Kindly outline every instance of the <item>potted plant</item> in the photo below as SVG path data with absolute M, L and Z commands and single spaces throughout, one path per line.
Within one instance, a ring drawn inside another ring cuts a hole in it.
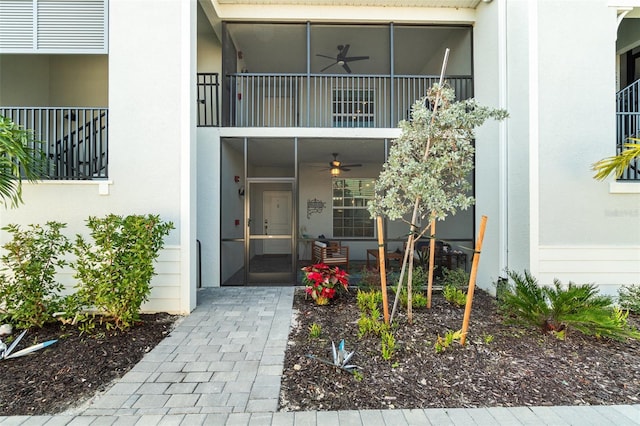
M 303 281 L 306 293 L 310 295 L 318 305 L 325 305 L 336 295 L 336 286 L 341 286 L 346 290 L 348 287 L 348 274 L 343 270 L 338 267 L 331 267 L 323 263 L 319 263 L 302 268 L 302 270 L 305 274 Z

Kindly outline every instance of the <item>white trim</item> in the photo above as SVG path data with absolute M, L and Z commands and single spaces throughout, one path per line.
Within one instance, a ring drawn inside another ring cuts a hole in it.
M 181 146 L 180 163 L 180 193 L 180 242 L 181 250 L 180 311 L 184 313 L 190 313 L 196 306 L 196 231 L 197 227 L 196 216 L 196 200 L 195 185 L 197 174 L 195 157 L 196 151 L 196 105 L 195 101 L 196 75 L 196 35 L 197 5 L 196 0 L 180 1 L 180 25 L 182 29 L 180 42 L 181 86 L 181 112 L 179 117 Z
M 499 204 L 499 270 L 504 271 L 508 269 L 509 265 L 509 214 L 508 209 L 509 199 L 509 174 L 508 129 L 506 120 L 503 120 L 498 123 L 499 129 L 498 144 L 499 156 L 498 160 L 499 166 L 499 182 L 498 180 Z M 508 110 L 508 98 L 507 93 L 508 89 L 507 48 L 507 7 L 506 0 L 499 0 L 497 5 L 498 9 L 498 106 L 502 109 Z
M 272 137 L 331 138 L 368 139 L 393 139 L 398 138 L 401 134 L 401 129 L 397 128 L 351 128 L 347 129 L 343 128 L 270 128 L 256 127 L 252 128 L 240 127 L 233 128 L 229 127 L 220 127 L 219 132 L 220 138 L 229 137 L 264 137 L 268 138 Z
M 622 182 L 612 181 L 609 185 L 609 193 L 616 194 L 640 194 L 640 182 Z
M 621 9 L 622 8 L 627 8 L 640 7 L 640 0 L 609 0 L 607 6 L 609 7 L 613 7 Z
M 598 245 L 587 245 L 583 246 L 567 245 L 557 246 L 545 245 L 539 247 L 539 270 L 535 275 L 541 285 L 551 285 L 556 278 L 566 285 L 569 281 L 579 284 L 592 283 L 598 285 L 602 294 L 615 294 L 620 285 L 640 284 L 640 244 L 626 246 Z
M 212 2 L 215 13 L 220 20 L 257 21 L 304 22 L 308 21 L 319 22 L 353 22 L 354 16 L 362 23 L 386 22 L 405 23 L 440 23 L 445 22 L 451 24 L 473 24 L 476 20 L 476 10 L 472 8 L 436 7 L 392 7 L 372 6 L 368 7 L 336 5 L 329 7 L 322 5 L 289 4 L 284 7 L 280 4 L 238 4 L 220 4 L 216 1 Z
M 114 184 L 112 180 L 40 180 L 34 182 L 26 181 L 22 181 L 23 185 L 46 185 L 44 186 L 53 185 L 74 186 L 78 186 L 97 185 L 99 195 L 110 195 L 110 186 Z
M 529 1 L 528 6 L 528 39 L 529 81 L 528 86 L 529 98 L 529 185 L 530 259 L 529 265 L 531 273 L 535 276 L 538 272 L 539 268 L 539 179 L 539 96 L 538 30 L 538 1 Z

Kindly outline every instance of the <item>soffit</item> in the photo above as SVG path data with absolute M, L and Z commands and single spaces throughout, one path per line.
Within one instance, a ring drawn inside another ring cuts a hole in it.
M 218 4 L 241 5 L 293 5 L 316 6 L 357 6 L 380 7 L 415 7 L 438 8 L 442 7 L 449 8 L 475 8 L 482 0 L 217 0 Z

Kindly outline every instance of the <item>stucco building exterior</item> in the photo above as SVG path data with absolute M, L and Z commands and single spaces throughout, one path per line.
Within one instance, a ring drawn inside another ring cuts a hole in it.
M 24 186 L 24 206 L 0 212 L 0 225 L 42 223 L 51 220 L 67 222 L 69 235 L 87 232 L 83 225 L 88 215 L 154 213 L 176 224 L 160 257 L 147 310 L 187 313 L 194 309 L 198 286 L 296 284 L 298 260 L 309 258 L 311 241 L 321 235 L 349 246 L 352 260 L 366 260 L 366 249 L 377 248 L 377 231 L 363 209 L 393 139 L 399 135 L 397 122 L 408 117 L 411 105 L 439 75 L 444 51 L 451 49 L 446 75 L 459 98 L 475 97 L 481 104 L 509 110 L 509 120 L 484 124 L 476 133 L 475 207 L 438 224 L 438 235 L 455 245 L 472 246 L 482 214 L 489 217 L 477 284 L 487 289 L 509 269 L 528 269 L 545 285 L 554 280 L 597 283 L 604 293 L 614 294 L 620 284 L 640 284 L 640 174 L 632 170 L 620 180 L 594 181 L 591 163 L 616 153 L 621 138 L 639 134 L 640 0 L 368 0 L 160 0 L 0 0 L 0 112 L 34 129 L 47 144 L 60 172 L 50 180 Z M 403 224 L 387 223 L 384 230 L 391 250 L 402 246 Z M 355 166 L 331 174 L 331 161 Z M 72 270 L 61 274 L 66 284 L 73 286 Z M 636 93 L 620 103 L 620 90 Z

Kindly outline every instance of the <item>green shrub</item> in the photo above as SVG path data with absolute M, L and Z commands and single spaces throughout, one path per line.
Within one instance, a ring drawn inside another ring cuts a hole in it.
M 309 337 L 312 339 L 317 339 L 321 336 L 322 330 L 321 326 L 316 323 L 314 323 L 309 326 Z
M 418 291 L 420 289 L 425 289 L 428 281 L 428 268 L 418 267 L 414 267 L 412 273 L 412 287 L 414 291 Z M 408 281 L 408 273 L 406 270 L 403 280 L 403 288 L 406 288 Z
M 618 302 L 621 307 L 637 314 L 640 314 L 640 285 L 630 285 L 628 286 L 624 285 L 618 289 L 618 293 L 619 297 Z
M 46 323 L 54 320 L 53 314 L 61 309 L 63 297 L 59 294 L 64 287 L 55 280 L 56 270 L 66 265 L 66 261 L 60 258 L 71 251 L 71 245 L 69 241 L 60 231 L 67 225 L 57 222 L 47 222 L 46 226 L 30 225 L 27 230 L 23 230 L 17 225 L 8 225 L 2 229 L 12 234 L 12 239 L 2 247 L 7 251 L 1 259 L 4 266 L 0 275 L 0 320 L 10 322 L 18 328 L 41 327 Z
M 133 215 L 124 217 L 112 214 L 102 218 L 90 217 L 86 222 L 91 231 L 90 235 L 94 241 L 92 245 L 78 234 L 74 248 L 77 259 L 73 266 L 76 271 L 75 277 L 79 280 L 77 296 L 80 305 L 97 309 L 115 321 L 116 327 L 126 329 L 139 319 L 139 311 L 143 302 L 147 300 L 151 290 L 150 282 L 154 273 L 154 262 L 164 244 L 163 238 L 173 229 L 173 223 L 160 221 L 159 216 L 151 215 Z
M 462 337 L 462 330 L 455 331 L 449 330 L 445 334 L 444 338 L 439 335 L 438 334 L 437 339 L 434 345 L 434 348 L 437 353 L 443 352 L 448 348 L 456 341 L 460 342 Z
M 386 324 L 377 317 L 371 315 L 362 314 L 358 321 L 358 337 L 361 338 L 368 334 L 378 336 L 380 336 L 382 332 L 387 330 L 390 328 Z
M 389 331 L 381 331 L 381 354 L 384 360 L 390 360 L 393 356 L 395 352 L 396 344 L 395 338 L 393 334 Z
M 381 306 L 382 302 L 382 293 L 379 291 L 364 291 L 358 290 L 356 297 L 357 299 L 357 305 L 359 309 L 362 313 L 367 313 Z
M 440 283 L 445 287 L 452 287 L 463 291 L 467 290 L 470 276 L 467 272 L 460 268 L 452 269 L 453 270 L 445 269 L 443 271 L 443 277 Z
M 422 289 L 414 287 L 412 294 L 412 308 L 423 308 L 427 306 L 427 298 L 425 294 L 421 291 Z M 400 298 L 400 302 L 402 306 L 406 308 L 408 304 L 408 294 L 406 288 L 407 287 L 403 287 L 399 296 Z M 393 290 L 396 291 L 395 287 Z
M 505 292 L 501 305 L 502 310 L 512 322 L 539 327 L 545 332 L 561 332 L 568 328 L 573 328 L 587 335 L 603 336 L 619 339 L 627 337 L 640 338 L 640 333 L 636 330 L 631 329 L 627 324 L 625 314 L 613 308 L 613 300 L 609 297 L 599 295 L 595 285 L 590 284 L 578 285 L 570 282 L 565 289 L 558 280 L 554 280 L 554 287 L 543 287 L 539 286 L 536 279 L 526 270 L 523 276 L 511 270 L 508 274 L 513 282 Z
M 443 295 L 448 302 L 458 307 L 466 306 L 466 295 L 463 291 L 456 287 L 452 285 L 446 285 L 443 290 Z
M 375 289 L 381 287 L 381 281 L 379 272 L 367 269 L 366 267 L 363 267 L 360 274 L 360 278 L 357 283 L 357 287 L 363 290 Z

